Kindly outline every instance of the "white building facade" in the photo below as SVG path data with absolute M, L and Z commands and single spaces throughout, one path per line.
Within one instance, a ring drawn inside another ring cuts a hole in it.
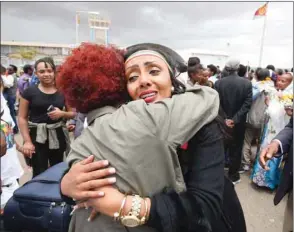
M 69 55 L 72 49 L 72 46 L 68 44 L 58 44 L 38 43 L 7 41 L 1 41 L 1 64 L 6 67 L 10 64 L 14 64 L 18 67 L 22 67 L 26 64 L 34 64 L 36 60 L 46 56 L 49 56 L 53 58 L 56 64 L 60 64 L 65 58 L 65 57 Z
M 184 59 L 187 63 L 190 57 L 198 57 L 205 68 L 208 65 L 212 64 L 221 68 L 223 68 L 225 64 L 229 57 L 229 56 L 227 53 L 223 52 L 213 51 L 209 51 L 193 49 L 189 49 L 185 50 L 177 50 L 177 51 Z

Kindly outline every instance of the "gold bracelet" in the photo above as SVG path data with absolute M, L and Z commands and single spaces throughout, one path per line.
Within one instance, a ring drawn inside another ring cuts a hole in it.
M 147 220 L 148 205 L 147 202 L 146 198 L 142 198 L 144 202 L 145 206 L 145 212 L 142 218 L 141 219 L 141 225 L 145 224 Z
M 114 213 L 114 219 L 115 221 L 119 221 L 121 217 L 122 211 L 126 203 L 127 195 L 126 193 L 122 201 L 119 211 Z
M 148 209 L 148 202 L 146 197 L 147 210 L 146 217 L 146 223 L 149 219 L 150 214 L 151 204 L 150 205 L 149 204 L 150 209 Z M 151 199 L 150 202 L 151 203 Z

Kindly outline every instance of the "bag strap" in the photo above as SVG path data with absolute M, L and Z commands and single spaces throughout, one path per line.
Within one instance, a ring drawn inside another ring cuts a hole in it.
M 51 184 L 58 184 L 61 182 L 49 180 L 39 179 L 33 179 L 29 181 L 22 186 L 24 186 L 31 183 L 36 183 L 36 182 L 40 183 Z

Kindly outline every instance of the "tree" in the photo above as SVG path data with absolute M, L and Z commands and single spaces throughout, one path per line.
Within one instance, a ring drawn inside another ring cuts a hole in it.
M 31 48 L 27 48 L 21 47 L 20 50 L 19 54 L 21 55 L 22 59 L 33 60 L 35 57 L 37 53 L 37 51 L 35 49 Z

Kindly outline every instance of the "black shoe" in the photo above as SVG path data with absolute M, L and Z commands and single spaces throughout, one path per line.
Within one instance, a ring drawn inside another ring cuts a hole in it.
M 240 175 L 239 174 L 233 177 L 229 177 L 229 178 L 235 186 L 236 184 L 241 182 Z
M 239 172 L 238 170 L 239 174 L 241 174 L 250 170 L 250 166 L 248 165 L 242 165 L 239 170 Z
M 229 164 L 225 164 L 225 165 L 224 169 L 227 170 L 229 170 Z

